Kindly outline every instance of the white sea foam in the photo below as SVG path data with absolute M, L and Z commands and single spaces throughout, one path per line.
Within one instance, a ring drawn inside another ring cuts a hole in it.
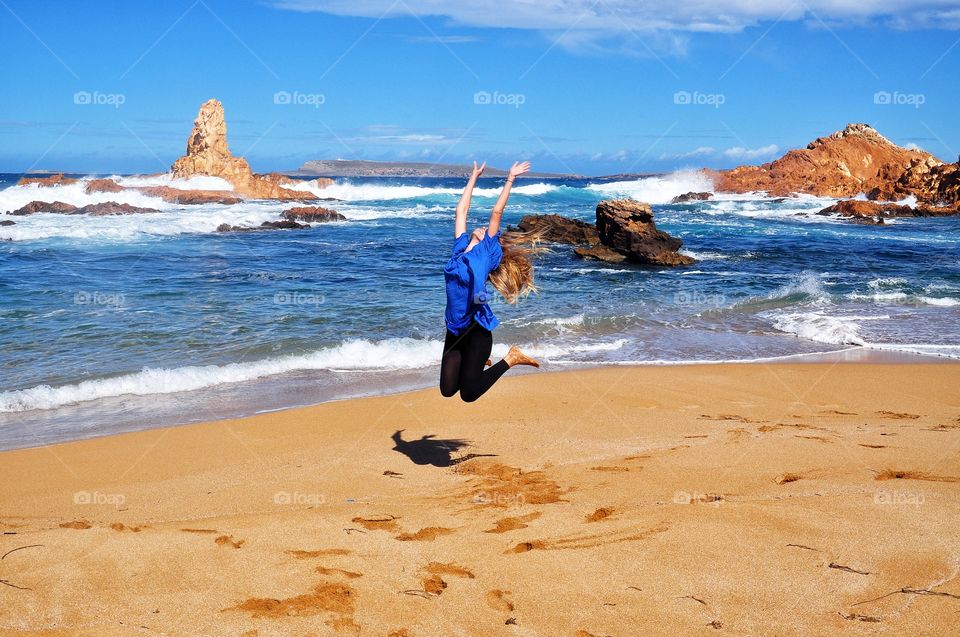
M 184 190 L 206 190 L 229 191 L 233 190 L 232 184 L 224 179 L 218 177 L 202 175 L 195 175 L 188 178 L 174 178 L 171 172 L 162 174 L 152 175 L 111 176 L 107 178 L 116 181 L 119 185 L 127 187 L 140 187 L 163 186 Z
M 337 181 L 336 183 L 320 189 L 314 181 L 305 181 L 288 187 L 293 189 L 311 192 L 321 198 L 332 198 L 348 201 L 375 201 L 418 198 L 439 195 L 459 196 L 462 192 L 461 187 L 429 187 L 425 186 L 371 183 L 355 183 L 348 181 Z M 556 189 L 556 185 L 541 183 L 535 183 L 515 186 L 512 190 L 513 194 L 532 196 L 542 195 Z M 474 191 L 474 197 L 497 197 L 500 192 L 500 186 L 490 188 L 477 187 Z
M 865 342 L 859 333 L 859 327 L 857 323 L 848 319 L 819 312 L 797 312 L 783 314 L 774 319 L 773 326 L 778 330 L 795 335 L 802 338 L 822 343 L 845 345 L 864 345 Z
M 675 196 L 689 192 L 713 191 L 713 183 L 711 178 L 705 173 L 701 171 L 680 171 L 668 175 L 643 178 L 631 181 L 620 181 L 605 183 L 589 184 L 587 188 L 605 195 L 624 196 L 640 201 L 652 204 L 662 204 L 669 203 Z
M 437 340 L 404 338 L 396 338 L 373 342 L 365 340 L 350 340 L 336 346 L 301 355 L 293 355 L 249 362 L 230 363 L 225 365 L 189 366 L 172 369 L 160 368 L 146 368 L 139 372 L 56 387 L 45 385 L 0 393 L 0 412 L 21 412 L 36 409 L 49 409 L 112 396 L 166 394 L 203 389 L 222 384 L 244 382 L 297 370 L 393 370 L 422 368 L 437 363 L 442 353 L 442 343 Z

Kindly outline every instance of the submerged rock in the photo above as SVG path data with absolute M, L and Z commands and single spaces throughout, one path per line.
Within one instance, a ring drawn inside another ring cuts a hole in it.
M 15 225 L 15 222 L 11 220 L 0 220 L 0 226 L 10 226 Z
M 580 220 L 568 218 L 555 214 L 546 214 L 544 215 L 527 215 L 522 218 L 515 230 L 524 233 L 528 233 L 536 236 L 538 240 L 549 242 L 582 245 L 597 245 L 600 241 L 596 227 L 592 224 Z
M 131 214 L 158 213 L 159 210 L 151 208 L 134 206 L 126 203 L 108 202 L 89 204 L 76 210 L 76 214 L 88 214 L 94 216 L 125 215 Z
M 579 256 L 617 262 L 626 261 L 635 263 L 670 266 L 691 264 L 695 262 L 694 258 L 678 253 L 683 241 L 656 228 L 652 210 L 649 204 L 627 199 L 601 201 L 596 207 L 597 229 L 601 244 L 625 258 L 616 260 L 608 251 L 578 251 Z
M 259 226 L 236 226 L 225 223 L 220 225 L 216 228 L 216 232 L 224 233 L 225 232 L 237 232 L 258 231 L 274 229 L 307 229 L 311 226 L 288 220 L 281 220 L 279 221 L 270 221 L 264 222 Z
M 343 215 L 334 210 L 318 206 L 310 206 L 308 207 L 296 207 L 286 210 L 282 213 L 282 217 L 287 220 L 305 222 L 319 222 L 342 221 L 347 219 Z

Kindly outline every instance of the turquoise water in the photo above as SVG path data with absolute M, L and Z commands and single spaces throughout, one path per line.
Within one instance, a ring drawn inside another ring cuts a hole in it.
M 16 222 L 1 229 L 0 264 L 0 449 L 55 441 L 430 385 L 435 381 L 443 336 L 443 264 L 450 252 L 454 208 L 463 182 L 443 179 L 350 179 L 319 192 L 348 220 L 304 230 L 225 234 L 213 232 L 219 224 L 254 225 L 277 218 L 286 206 L 267 202 L 184 207 L 134 193 L 85 195 L 82 183 L 53 190 L 13 186 L 19 175 L 0 175 L 0 218 Z M 520 185 L 511 199 L 504 220 L 515 224 L 524 213 L 556 213 L 591 221 L 598 200 L 625 195 L 653 203 L 658 227 L 682 238 L 697 264 L 679 268 L 615 266 L 577 260 L 569 246 L 559 246 L 536 262 L 540 293 L 514 306 L 495 304 L 502 326 L 495 334 L 495 355 L 516 342 L 543 360 L 547 370 L 589 365 L 762 359 L 854 348 L 899 351 L 957 358 L 960 354 L 960 219 L 908 219 L 883 227 L 859 226 L 813 214 L 833 200 L 809 197 L 777 199 L 748 195 L 677 205 L 667 203 L 677 193 L 710 188 L 702 176 L 690 173 L 631 181 L 547 180 Z M 36 199 L 59 200 L 77 204 L 115 200 L 161 209 L 158 214 L 103 218 L 58 215 L 8 216 L 1 214 Z M 481 179 L 470 225 L 485 223 L 501 181 Z M 127 184 L 167 183 L 166 178 L 125 177 Z M 217 186 L 201 179 L 192 186 Z

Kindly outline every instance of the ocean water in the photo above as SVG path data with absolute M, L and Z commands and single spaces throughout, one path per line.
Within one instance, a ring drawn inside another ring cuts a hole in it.
M 178 206 L 136 193 L 84 194 L 82 183 L 53 190 L 14 186 L 20 175 L 0 175 L 0 218 L 16 222 L 0 230 L 0 448 L 22 447 L 169 424 L 234 416 L 334 399 L 433 385 L 443 342 L 443 268 L 452 240 L 453 213 L 463 182 L 444 179 L 349 179 L 317 192 L 348 221 L 316 225 L 309 230 L 216 234 L 218 224 L 253 225 L 276 219 L 288 205 L 251 201 L 235 205 Z M 597 201 L 626 195 L 653 204 L 658 226 L 682 239 L 697 264 L 678 268 L 615 266 L 576 259 L 570 246 L 558 246 L 536 262 L 539 292 L 515 305 L 494 304 L 503 326 L 495 333 L 495 356 L 516 342 L 552 369 L 612 364 L 748 361 L 853 349 L 907 352 L 960 359 L 960 219 L 901 219 L 884 227 L 860 226 L 814 214 L 834 200 L 814 197 L 769 198 L 759 195 L 722 195 L 705 202 L 669 204 L 675 194 L 712 188 L 705 176 L 691 172 L 627 181 L 591 180 L 531 180 L 514 189 L 504 223 L 516 223 L 524 213 L 555 213 L 592 221 Z M 160 209 L 160 213 L 114 217 L 39 215 L 13 217 L 2 214 L 37 199 L 83 204 L 112 200 Z M 118 177 L 123 184 L 227 189 L 218 178 Z M 482 178 L 474 197 L 470 226 L 484 224 L 501 182 Z

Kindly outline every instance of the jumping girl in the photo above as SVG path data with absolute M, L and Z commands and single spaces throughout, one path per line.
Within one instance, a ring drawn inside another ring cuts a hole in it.
M 444 268 L 446 291 L 445 321 L 447 330 L 441 366 L 440 389 L 443 397 L 451 397 L 459 391 L 461 399 L 466 402 L 473 402 L 486 392 L 510 367 L 517 365 L 540 366 L 537 361 L 527 356 L 516 346 L 512 346 L 504 358 L 486 370 L 492 348 L 492 332 L 500 323 L 489 306 L 490 296 L 486 289 L 487 279 L 509 304 L 537 289 L 533 284 L 533 267 L 529 257 L 535 250 L 529 246 L 525 247 L 500 235 L 501 218 L 515 178 L 529 171 L 530 165 L 527 161 L 514 163 L 491 214 L 488 226 L 467 233 L 467 217 L 476 180 L 485 170 L 485 162 L 478 167 L 476 163 L 456 209 L 455 228 L 452 255 Z

